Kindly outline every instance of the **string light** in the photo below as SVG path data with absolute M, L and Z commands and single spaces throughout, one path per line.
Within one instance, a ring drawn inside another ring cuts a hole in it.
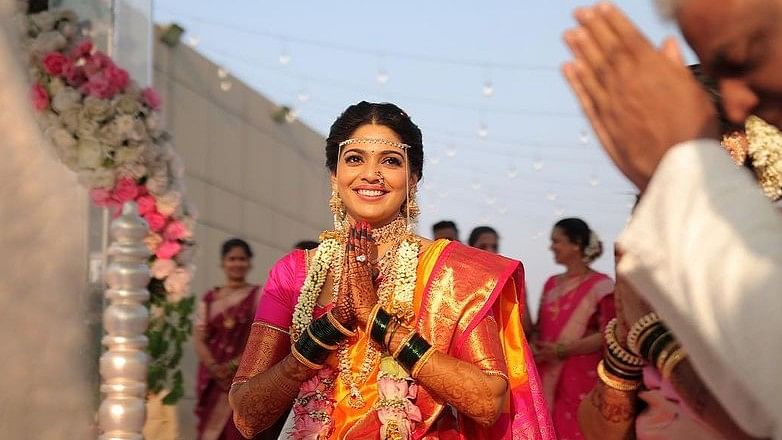
M 483 122 L 482 121 L 479 125 L 478 132 L 477 131 L 478 137 L 483 139 L 487 138 L 489 133 L 487 124 Z
M 437 166 L 441 161 L 441 157 L 438 155 L 434 155 L 436 156 L 431 156 L 428 160 L 429 164 L 433 166 Z
M 599 186 L 600 182 L 599 178 L 594 174 L 592 174 L 589 179 L 589 182 L 590 186 L 595 187 Z
M 561 217 L 565 215 L 566 210 L 563 208 L 561 207 L 555 210 L 555 214 L 557 217 Z
M 383 68 L 379 69 L 376 76 L 376 80 L 379 85 L 383 86 L 387 84 L 390 79 L 390 76 Z
M 497 208 L 497 212 L 502 216 L 506 215 L 508 213 L 509 209 L 507 206 L 502 206 Z
M 196 48 L 198 45 L 200 41 L 199 37 L 195 36 L 189 36 L 187 40 L 187 45 L 192 48 Z
M 588 145 L 590 142 L 590 137 L 588 132 L 586 129 L 582 129 L 579 135 L 579 142 L 583 145 Z
M 222 67 L 218 67 L 217 72 L 217 74 L 218 78 L 222 79 L 226 79 L 228 77 L 228 73 L 227 69 L 221 66 Z
M 282 46 L 280 53 L 278 57 L 278 61 L 282 66 L 286 66 L 289 65 L 292 59 L 292 58 L 288 50 L 286 45 L 283 41 Z
M 482 92 L 483 96 L 488 98 L 489 97 L 493 96 L 494 92 L 494 88 L 493 84 L 491 80 L 487 80 L 483 83 Z
M 489 196 L 485 198 L 485 201 L 488 206 L 492 206 L 496 203 L 497 199 L 497 198 L 493 196 Z

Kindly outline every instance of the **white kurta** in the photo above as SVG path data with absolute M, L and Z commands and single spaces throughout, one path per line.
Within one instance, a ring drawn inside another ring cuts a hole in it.
M 618 270 L 658 312 L 686 349 L 696 370 L 738 424 L 751 435 L 782 439 L 782 216 L 763 194 L 749 172 L 738 168 L 715 140 L 699 140 L 678 145 L 668 152 L 659 166 L 620 242 L 625 254 Z

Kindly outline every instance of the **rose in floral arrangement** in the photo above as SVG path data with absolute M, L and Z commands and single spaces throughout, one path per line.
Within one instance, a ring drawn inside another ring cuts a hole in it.
M 79 181 L 89 189 L 90 199 L 98 206 L 106 207 L 114 215 L 118 215 L 122 202 L 137 201 L 140 213 L 151 229 L 144 241 L 152 253 L 150 264 L 154 276 L 148 287 L 150 294 L 151 323 L 148 332 L 150 361 L 148 389 L 152 392 L 171 390 L 164 399 L 165 404 L 174 404 L 184 393 L 181 373 L 178 366 L 182 344 L 188 338 L 195 302 L 188 289 L 194 268 L 190 265 L 195 244 L 192 239 L 194 209 L 184 199 L 182 192 L 183 171 L 180 159 L 170 144 L 170 137 L 163 129 L 160 97 L 153 89 L 140 87 L 106 54 L 96 49 L 91 41 L 80 37 L 79 18 L 71 12 L 54 10 L 19 17 L 30 61 L 29 72 L 32 83 L 31 100 L 44 134 L 53 144 L 60 159 L 78 174 Z

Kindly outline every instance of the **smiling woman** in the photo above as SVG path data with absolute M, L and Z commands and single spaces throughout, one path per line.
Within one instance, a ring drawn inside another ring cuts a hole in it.
M 349 107 L 332 126 L 326 147 L 327 166 L 331 172 L 333 193 L 330 205 L 335 217 L 335 230 L 324 232 L 315 253 L 298 250 L 283 258 L 273 267 L 262 296 L 245 353 L 229 394 L 237 427 L 248 438 L 267 430 L 293 404 L 286 434 L 291 438 L 346 439 L 379 438 L 383 439 L 454 438 L 487 439 L 554 439 L 554 434 L 540 391 L 540 384 L 521 325 L 524 308 L 523 271 L 519 262 L 476 250 L 448 240 L 429 241 L 409 232 L 416 216 L 415 189 L 423 174 L 423 146 L 421 132 L 406 113 L 394 105 L 363 102 Z

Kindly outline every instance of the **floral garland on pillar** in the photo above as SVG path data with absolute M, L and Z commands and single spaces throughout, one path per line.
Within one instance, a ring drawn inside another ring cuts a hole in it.
M 40 126 L 62 162 L 77 174 L 81 183 L 88 188 L 91 200 L 98 206 L 108 208 L 114 216 L 119 215 L 123 202 L 136 201 L 140 213 L 150 226 L 150 232 L 145 241 L 152 254 L 149 261 L 151 267 L 149 345 L 147 350 L 151 358 L 148 375 L 148 390 L 153 393 L 169 390 L 162 403 L 175 404 L 184 393 L 180 364 L 183 344 L 191 334 L 195 298 L 189 294 L 193 270 L 195 211 L 184 198 L 184 168 L 170 141 L 170 136 L 162 129 L 161 99 L 154 89 L 137 87 L 126 71 L 115 64 L 109 56 L 95 48 L 91 40 L 83 37 L 78 17 L 70 10 L 17 15 L 32 84 L 31 98 Z

